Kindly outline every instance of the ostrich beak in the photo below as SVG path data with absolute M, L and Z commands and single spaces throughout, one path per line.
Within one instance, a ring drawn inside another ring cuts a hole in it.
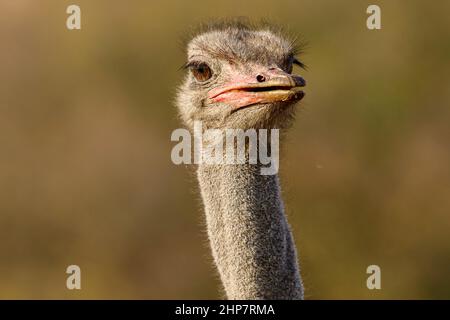
M 304 97 L 304 93 L 300 88 L 306 85 L 305 79 L 297 75 L 291 75 L 279 69 L 271 68 L 267 72 L 261 73 L 255 76 L 249 77 L 236 76 L 232 81 L 220 87 L 215 88 L 209 91 L 208 96 L 210 102 L 215 103 L 219 102 L 228 104 L 234 108 L 240 108 L 255 104 L 281 102 L 295 102 L 300 100 Z

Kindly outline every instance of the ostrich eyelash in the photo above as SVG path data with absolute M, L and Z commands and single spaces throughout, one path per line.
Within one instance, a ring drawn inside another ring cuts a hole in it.
M 302 69 L 306 70 L 307 68 L 307 66 L 302 62 L 296 58 L 293 59 L 293 64 L 295 64 L 302 68 Z
M 201 64 L 201 62 L 197 61 L 192 61 L 188 62 L 184 64 L 180 67 L 180 70 L 184 70 L 188 69 L 192 67 L 195 67 Z

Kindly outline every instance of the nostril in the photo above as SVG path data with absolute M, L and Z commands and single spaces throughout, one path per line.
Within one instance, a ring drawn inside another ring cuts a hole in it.
M 259 74 L 256 78 L 258 82 L 264 82 L 266 79 L 264 75 Z
M 306 82 L 304 78 L 303 77 L 299 77 L 299 83 L 300 81 L 299 85 L 302 86 L 306 86 Z

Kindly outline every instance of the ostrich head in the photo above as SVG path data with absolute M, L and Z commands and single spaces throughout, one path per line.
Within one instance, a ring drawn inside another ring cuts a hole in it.
M 194 121 L 202 121 L 204 127 L 221 129 L 230 128 L 254 129 L 265 128 L 287 128 L 293 118 L 296 103 L 303 98 L 304 92 L 299 89 L 305 85 L 305 81 L 302 77 L 292 74 L 294 64 L 304 67 L 296 56 L 297 51 L 293 43 L 276 31 L 266 28 L 257 28 L 238 22 L 233 22 L 211 27 L 197 35 L 187 45 L 187 62 L 185 66 L 188 72 L 184 81 L 178 91 L 177 103 L 182 119 L 191 128 Z

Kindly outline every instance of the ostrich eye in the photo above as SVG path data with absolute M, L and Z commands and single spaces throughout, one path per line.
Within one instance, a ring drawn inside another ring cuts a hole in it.
M 212 77 L 212 73 L 211 69 L 207 64 L 202 62 L 203 63 L 197 63 L 193 64 L 190 66 L 192 74 L 196 79 L 197 81 L 202 82 L 206 81 Z

